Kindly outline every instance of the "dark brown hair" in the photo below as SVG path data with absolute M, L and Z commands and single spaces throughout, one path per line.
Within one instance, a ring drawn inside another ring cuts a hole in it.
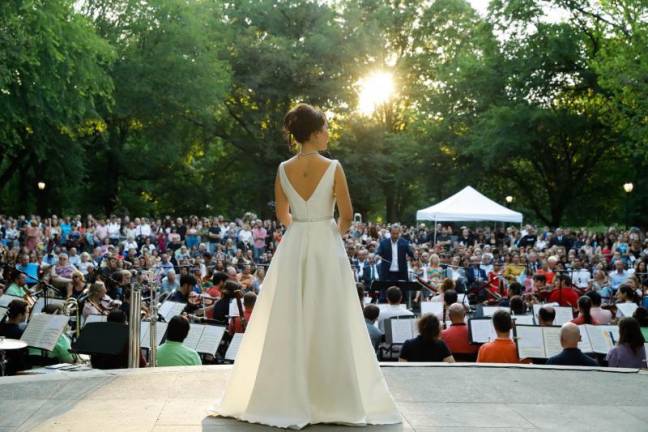
M 293 147 L 292 138 L 293 136 L 297 142 L 302 143 L 306 142 L 314 132 L 320 131 L 326 123 L 326 116 L 322 111 L 310 105 L 304 103 L 300 103 L 285 115 L 284 120 L 283 128 L 288 140 L 289 147 Z
M 425 342 L 432 342 L 438 338 L 440 333 L 440 324 L 439 320 L 435 315 L 431 314 L 424 314 L 419 320 L 417 324 L 419 332 Z
M 619 322 L 619 338 L 618 345 L 627 344 L 632 348 L 636 355 L 645 342 L 645 339 L 641 331 L 639 323 L 635 318 L 629 317 L 624 317 Z

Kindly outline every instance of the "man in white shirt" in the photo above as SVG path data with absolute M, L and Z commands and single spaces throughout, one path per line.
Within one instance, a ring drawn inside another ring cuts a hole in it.
M 573 262 L 572 279 L 572 284 L 578 288 L 583 290 L 588 289 L 591 280 L 591 276 L 590 272 L 586 269 L 582 267 L 582 262 L 580 258 L 576 257 Z
M 118 219 L 117 218 L 113 218 L 109 224 L 108 227 L 108 236 L 112 245 L 116 246 L 119 242 L 121 225 Z
M 386 293 L 388 304 L 379 304 L 380 312 L 378 319 L 378 326 L 380 330 L 384 331 L 384 322 L 385 320 L 395 316 L 414 316 L 414 314 L 406 308 L 405 304 L 401 304 L 402 298 L 402 292 L 399 287 L 393 286 L 387 289 Z
M 390 232 L 390 238 L 381 241 L 378 250 L 376 254 L 382 258 L 381 269 L 381 280 L 391 281 L 408 280 L 407 256 L 414 257 L 412 250 L 408 241 L 400 237 L 400 226 L 397 224 L 392 224 Z

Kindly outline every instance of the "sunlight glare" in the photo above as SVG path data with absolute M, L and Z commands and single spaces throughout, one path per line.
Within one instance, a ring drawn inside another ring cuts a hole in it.
M 393 74 L 386 72 L 375 72 L 357 82 L 360 87 L 358 110 L 362 115 L 370 115 L 375 111 L 377 107 L 386 102 L 391 98 L 394 93 L 394 89 Z

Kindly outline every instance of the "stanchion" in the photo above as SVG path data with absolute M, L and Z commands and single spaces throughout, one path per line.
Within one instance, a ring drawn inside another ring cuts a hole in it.
M 129 317 L 129 349 L 128 368 L 138 368 L 140 359 L 140 341 L 141 319 L 141 287 L 137 284 L 131 285 Z
M 156 367 L 157 343 L 157 333 L 158 309 L 158 298 L 159 294 L 158 287 L 154 284 L 150 284 L 149 287 L 151 295 L 150 308 L 149 328 L 150 332 L 149 367 Z

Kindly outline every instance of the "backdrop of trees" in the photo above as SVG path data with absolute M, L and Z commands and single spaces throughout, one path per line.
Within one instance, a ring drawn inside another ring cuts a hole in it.
M 481 16 L 464 0 L 102 0 L 5 0 L 0 3 L 0 212 L 14 214 L 42 213 L 219 214 L 235 217 L 249 210 L 271 216 L 272 186 L 278 162 L 291 155 L 280 130 L 284 113 L 299 100 L 318 105 L 331 115 L 331 154 L 345 165 L 355 207 L 367 217 L 413 222 L 416 209 L 433 204 L 470 184 L 501 203 L 508 194 L 514 197 L 512 206 L 533 221 L 551 226 L 624 222 L 626 207 L 632 223 L 648 226 L 648 3 L 644 0 L 492 0 L 487 16 Z M 371 116 L 359 114 L 357 81 L 375 69 L 394 73 L 397 94 Z M 621 185 L 632 181 L 635 191 L 626 195 Z M 547 10 L 562 10 L 559 20 L 547 16 Z

